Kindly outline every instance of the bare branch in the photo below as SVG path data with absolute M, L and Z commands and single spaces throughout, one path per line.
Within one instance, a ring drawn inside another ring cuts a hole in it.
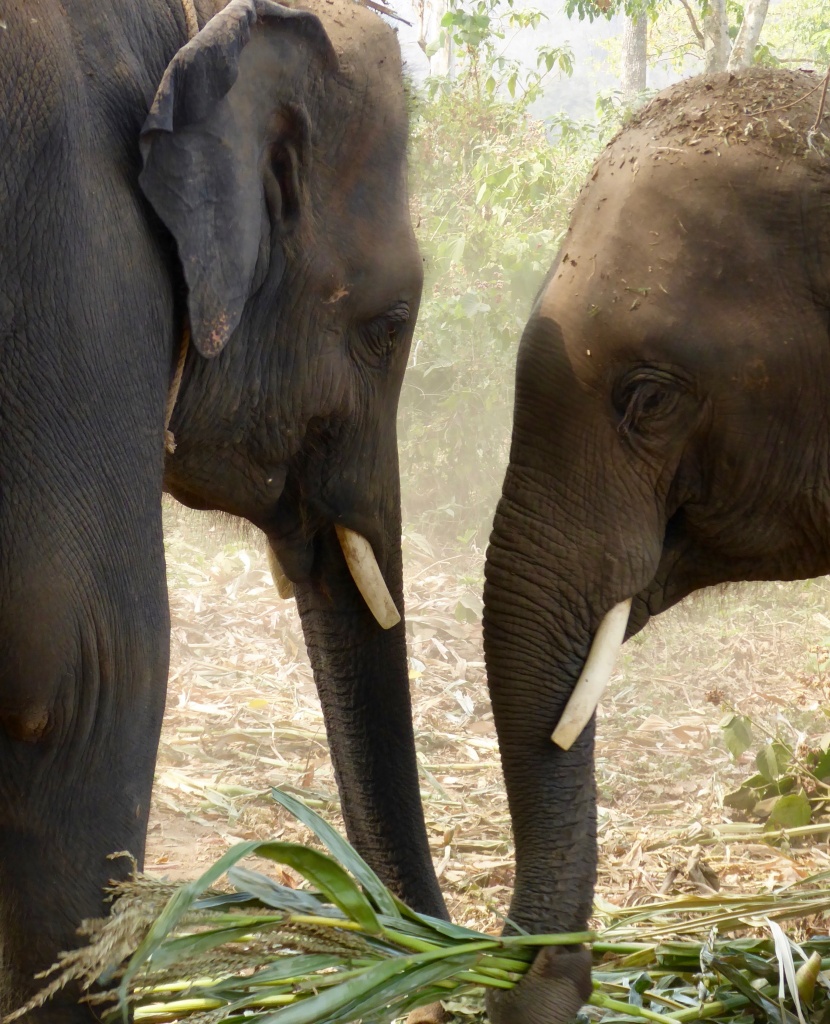
M 685 10 L 693 32 L 701 48 L 705 48 L 705 38 L 703 32 L 698 24 L 697 20 L 691 7 L 688 0 L 678 0 Z
M 828 87 L 830 83 L 830 68 L 829 66 L 827 72 L 824 78 L 823 87 L 818 111 L 816 120 L 811 130 L 811 135 L 817 132 L 823 119 Z
M 381 3 L 375 2 L 375 0 L 358 0 L 363 5 L 373 10 L 405 24 L 411 28 L 411 22 L 400 16 L 388 7 Z

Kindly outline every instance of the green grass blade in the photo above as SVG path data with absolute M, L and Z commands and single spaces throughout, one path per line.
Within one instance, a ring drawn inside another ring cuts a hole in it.
M 777 1002 L 753 987 L 745 977 L 736 969 L 716 956 L 712 956 L 709 965 L 720 974 L 742 995 L 746 997 L 766 1015 L 765 1019 L 774 1024 L 799 1024 L 798 1018 L 785 1008 L 779 1006 Z
M 335 954 L 290 954 L 272 962 L 258 971 L 248 980 L 252 983 L 274 982 L 312 974 L 342 964 L 342 957 Z
M 277 882 L 259 872 L 237 865 L 228 871 L 228 877 L 232 884 L 240 890 L 240 895 L 245 894 L 270 907 L 289 913 L 296 913 L 339 918 L 345 916 L 338 909 L 323 902 L 314 893 L 304 890 L 292 889 Z
M 249 924 L 232 927 L 219 928 L 188 935 L 177 936 L 165 942 L 152 956 L 153 969 L 159 971 L 175 964 L 185 962 L 193 957 L 226 943 L 240 941 L 253 931 Z
M 420 966 L 442 961 L 448 977 L 462 969 L 459 964 L 475 963 L 478 953 L 493 947 L 493 942 L 481 941 L 457 947 L 449 954 L 445 949 L 395 958 L 378 964 L 361 975 L 291 1006 L 280 1010 L 264 1019 L 262 1024 L 319 1024 L 324 1021 L 329 1024 L 356 1019 L 357 1015 L 352 1013 L 352 1007 L 371 998 L 381 1000 L 380 1005 L 386 1005 L 385 992 L 395 990 L 402 974 L 405 980 L 412 977 L 411 972 Z M 413 987 L 407 980 L 406 991 L 411 992 Z M 457 962 L 450 965 L 446 963 L 449 958 Z
M 475 963 L 475 958 L 454 956 L 449 956 L 437 961 L 409 969 L 405 973 L 378 986 L 373 990 L 366 993 L 363 998 L 346 1007 L 336 1016 L 325 1019 L 327 1024 L 351 1024 L 352 1021 L 369 1019 L 388 1010 L 394 1012 L 394 1017 L 401 1014 L 399 1003 L 411 996 L 412 992 L 419 992 L 425 986 L 431 986 L 440 981 L 451 978 L 467 967 Z M 308 1024 L 317 1024 L 316 1020 Z
M 478 954 L 472 956 L 468 954 L 463 957 L 454 955 L 430 964 L 425 964 L 402 975 L 391 984 L 380 989 L 354 1008 L 356 1015 L 363 1019 L 369 1018 L 382 1010 L 384 1006 L 391 1004 L 396 1016 L 402 1016 L 406 1011 L 404 1007 L 413 1003 L 413 997 L 417 995 L 416 1005 L 422 1005 L 431 1000 L 424 1000 L 422 993 L 425 988 L 431 989 L 439 983 L 445 981 L 471 988 L 469 982 L 458 982 L 458 977 L 472 972 L 478 959 Z M 444 988 L 443 999 L 453 993 Z M 338 1024 L 349 1024 L 348 1019 L 342 1018 Z
M 256 841 L 249 841 L 232 847 L 197 879 L 185 885 L 170 899 L 129 961 L 118 989 L 119 1004 L 124 1024 L 128 1024 L 128 989 L 137 973 L 159 948 L 164 939 L 191 907 L 199 895 L 238 861 L 251 854 L 260 844 Z
M 365 931 L 375 935 L 382 930 L 373 907 L 366 896 L 348 872 L 330 857 L 316 850 L 297 844 L 281 842 L 263 842 L 257 844 L 256 851 L 257 855 L 291 867 L 298 872 L 317 888 L 351 920 L 357 923 Z
M 436 918 L 430 915 L 418 913 L 400 901 L 396 899 L 402 917 L 420 925 L 434 935 L 455 941 L 473 941 L 480 938 L 482 934 L 443 919 Z M 403 930 L 400 925 L 392 925 Z
M 218 894 L 200 898 L 193 903 L 192 910 L 197 911 L 208 910 L 228 907 L 239 906 L 251 901 L 250 895 L 243 891 Z
M 318 888 L 348 917 L 369 933 L 376 934 L 381 930 L 375 911 L 367 898 L 349 874 L 331 858 L 320 852 L 294 843 L 248 841 L 232 847 L 195 881 L 184 886 L 171 898 L 130 960 L 119 986 L 118 994 L 124 1020 L 127 1024 L 127 995 L 129 986 L 144 963 L 152 957 L 171 930 L 175 927 L 203 891 L 245 857 L 255 854 L 292 867 Z
M 276 788 L 271 791 L 273 799 L 309 828 L 331 853 L 337 861 L 347 869 L 364 889 L 380 913 L 393 917 L 399 917 L 400 913 L 397 902 L 376 873 L 365 861 L 343 836 L 314 811 L 297 798 Z

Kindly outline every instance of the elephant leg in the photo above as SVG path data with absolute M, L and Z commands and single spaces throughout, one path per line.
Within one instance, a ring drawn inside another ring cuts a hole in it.
M 133 868 L 130 858 L 116 855 L 125 851 L 142 864 L 156 752 L 165 701 L 168 622 L 160 529 L 136 554 L 114 545 L 110 558 L 75 557 L 70 547 L 22 546 L 7 557 L 6 569 L 27 568 L 12 597 L 0 601 L 0 940 L 1 944 L 0 1011 L 10 1012 L 25 1003 L 44 984 L 33 976 L 53 965 L 59 952 L 78 946 L 77 928 L 83 920 L 106 914 L 105 889 L 111 880 L 127 877 Z M 67 991 L 25 1017 L 27 1024 L 80 1024 L 98 1017 L 77 1002 L 77 991 Z M 61 562 L 58 572 L 45 572 L 45 556 Z M 145 561 L 142 572 L 129 561 Z

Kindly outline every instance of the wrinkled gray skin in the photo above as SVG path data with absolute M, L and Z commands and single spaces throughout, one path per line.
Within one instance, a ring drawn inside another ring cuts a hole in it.
M 342 522 L 370 540 L 397 606 L 403 609 L 395 411 L 421 291 L 422 271 L 408 215 L 405 174 L 406 118 L 397 42 L 379 18 L 347 0 L 312 0 L 313 14 L 254 0 L 198 0 L 200 33 L 189 45 L 180 0 L 0 0 L 0 872 L 1 1010 L 17 1006 L 33 989 L 32 975 L 73 944 L 80 919 L 102 914 L 102 887 L 130 866 L 107 855 L 125 849 L 142 858 L 168 666 L 168 617 L 160 507 L 163 486 L 186 504 L 239 515 L 263 530 L 293 582 L 326 719 L 349 835 L 388 883 L 416 908 L 445 915 L 429 855 L 417 785 L 403 623 L 384 633 L 355 590 L 332 529 Z M 178 443 L 174 456 L 163 456 L 165 400 L 187 318 L 193 337 L 171 426 Z M 90 1017 L 70 996 L 26 1017 L 30 1024 L 76 1024 Z
M 550 737 L 580 672 L 599 622 L 616 603 L 633 597 L 628 636 L 692 590 L 724 581 L 803 578 L 830 572 L 830 337 L 830 194 L 826 139 L 804 153 L 819 97 L 809 76 L 758 71 L 684 83 L 660 96 L 606 149 L 580 196 L 562 249 L 535 303 L 519 351 L 511 454 L 487 557 L 484 618 L 487 668 L 516 842 L 517 872 L 510 918 L 530 931 L 582 931 L 590 917 L 597 861 L 593 720 L 568 753 L 553 745 Z M 493 998 L 506 1020 L 547 1024 L 569 1020 L 589 991 L 589 957 L 578 950 L 545 954 L 535 974 L 509 995 Z

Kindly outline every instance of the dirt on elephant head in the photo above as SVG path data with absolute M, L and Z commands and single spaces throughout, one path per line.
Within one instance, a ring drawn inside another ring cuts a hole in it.
M 826 165 L 830 151 L 830 94 L 824 102 L 825 77 L 806 72 L 758 67 L 735 74 L 726 72 L 687 79 L 661 92 L 630 120 L 612 142 L 611 147 L 627 135 L 645 136 L 663 148 L 699 147 L 703 150 L 755 142 L 779 152 L 782 156 L 804 158 L 818 166 Z

